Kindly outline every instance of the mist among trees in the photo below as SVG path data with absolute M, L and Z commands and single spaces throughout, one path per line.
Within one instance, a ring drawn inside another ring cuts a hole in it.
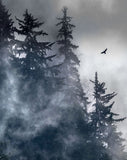
M 75 26 L 72 22 L 72 18 L 68 13 L 68 8 L 64 7 L 56 21 L 57 35 L 53 42 L 49 39 L 47 42 L 44 38 L 48 39 L 48 33 L 42 28 L 45 24 L 44 22 L 40 22 L 38 18 L 33 16 L 28 10 L 24 11 L 22 18 L 16 17 L 12 19 L 8 9 L 3 5 L 2 0 L 0 0 L 0 103 L 0 159 L 3 160 L 7 159 L 14 160 L 126 160 L 126 153 L 124 147 L 124 140 L 121 133 L 117 129 L 117 123 L 121 123 L 127 118 L 123 117 L 120 117 L 119 113 L 114 113 L 112 110 L 116 105 L 113 98 L 118 95 L 114 92 L 108 94 L 105 82 L 100 82 L 98 73 L 96 72 L 92 77 L 91 84 L 93 87 L 93 98 L 89 97 L 81 82 L 78 70 L 80 66 L 80 61 L 76 53 L 77 53 L 78 46 L 73 42 L 73 31 L 75 31 Z M 14 25 L 16 21 L 18 25 Z M 54 45 L 57 49 L 54 50 Z

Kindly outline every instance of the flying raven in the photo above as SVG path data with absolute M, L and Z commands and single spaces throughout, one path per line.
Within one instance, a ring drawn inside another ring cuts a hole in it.
M 100 53 L 102 54 L 106 54 L 107 50 L 107 48 L 102 52 Z

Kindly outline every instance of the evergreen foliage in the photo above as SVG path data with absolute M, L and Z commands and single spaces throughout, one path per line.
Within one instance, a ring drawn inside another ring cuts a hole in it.
M 20 64 L 22 67 L 23 74 L 29 76 L 33 77 L 38 79 L 43 77 L 44 78 L 48 71 L 47 68 L 47 61 L 52 61 L 52 58 L 56 56 L 55 55 L 51 56 L 47 56 L 46 50 L 51 50 L 51 46 L 54 44 L 50 42 L 41 42 L 37 40 L 38 36 L 45 36 L 48 34 L 42 30 L 39 30 L 39 29 L 43 24 L 44 23 L 40 22 L 31 15 L 33 14 L 28 13 L 28 10 L 26 10 L 23 16 L 25 18 L 22 20 L 16 18 L 18 22 L 19 26 L 19 29 L 15 29 L 16 32 L 20 35 L 26 36 L 24 41 L 21 41 L 17 40 L 17 46 L 16 44 L 17 54 L 22 58 L 18 59 L 20 60 Z M 24 56 L 21 54 L 25 54 L 25 57 L 21 57 Z
M 58 24 L 57 22 L 57 26 L 60 26 L 60 29 L 59 29 L 57 38 L 59 39 L 57 42 L 60 46 L 59 50 L 61 54 L 63 54 L 65 57 L 65 61 L 69 61 L 69 65 L 70 64 L 72 63 L 71 61 L 73 60 L 73 63 L 78 64 L 79 66 L 79 60 L 75 54 L 74 55 L 73 50 L 78 48 L 78 46 L 77 46 L 72 43 L 73 37 L 72 35 L 73 29 L 75 26 L 76 25 L 71 24 L 72 17 L 69 17 L 67 14 L 67 10 L 69 10 L 65 7 L 64 6 L 63 12 L 63 16 L 62 18 L 58 18 L 59 22 Z
M 96 109 L 92 112 L 91 116 L 91 120 L 92 120 L 91 124 L 92 126 L 95 139 L 101 144 L 101 146 L 105 148 L 111 157 L 115 157 L 115 155 L 110 154 L 114 152 L 111 152 L 115 149 L 115 145 L 112 143 L 117 142 L 115 143 L 117 146 L 117 151 L 116 155 L 117 159 L 120 159 L 121 155 L 125 155 L 124 152 L 124 148 L 123 143 L 122 145 L 123 140 L 121 137 L 119 131 L 118 133 L 116 127 L 116 122 L 120 122 L 125 120 L 127 118 L 114 118 L 120 115 L 115 113 L 112 110 L 115 102 L 110 103 L 111 100 L 117 95 L 115 92 L 108 94 L 106 94 L 105 82 L 101 83 L 100 81 L 99 83 L 97 71 L 95 75 L 95 76 L 95 81 L 91 81 L 94 85 L 94 93 L 93 95 L 95 100 L 95 104 L 92 106 Z M 118 149 L 119 147 L 119 151 Z M 117 154 L 118 152 L 118 156 Z M 125 160 L 125 157 L 124 158 Z
M 74 45 L 72 41 L 73 39 L 73 29 L 76 26 L 71 23 L 72 17 L 68 16 L 68 8 L 64 7 L 62 11 L 63 13 L 63 17 L 61 18 L 57 18 L 58 22 L 59 21 L 56 26 L 60 27 L 59 28 L 57 38 L 58 39 L 57 41 L 59 48 L 59 54 L 64 56 L 64 59 L 63 64 L 61 68 L 61 70 L 65 77 L 65 89 L 67 86 L 67 93 L 69 98 L 73 100 L 74 104 L 71 105 L 83 106 L 85 112 L 87 113 L 87 106 L 89 103 L 85 93 L 81 84 L 80 77 L 79 75 L 77 66 L 81 65 L 80 64 L 80 62 L 77 56 L 74 52 L 74 50 L 78 48 L 78 46 Z

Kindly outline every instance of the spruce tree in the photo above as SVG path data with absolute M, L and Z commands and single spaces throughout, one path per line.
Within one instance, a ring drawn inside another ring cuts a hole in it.
M 68 17 L 68 10 L 69 9 L 65 8 L 61 11 L 63 11 L 63 16 L 62 18 L 58 18 L 58 22 L 59 21 L 57 25 L 59 28 L 58 32 L 57 41 L 59 49 L 59 57 L 60 55 L 63 60 L 63 64 L 61 66 L 61 73 L 64 78 L 65 78 L 64 82 L 63 91 L 61 92 L 65 93 L 64 103 L 66 103 L 65 113 L 67 112 L 68 118 L 66 115 L 66 121 L 65 119 L 62 123 L 63 129 L 66 135 L 66 136 L 70 136 L 65 132 L 68 128 L 69 131 L 73 129 L 72 133 L 76 134 L 76 137 L 78 134 L 79 142 L 72 147 L 67 153 L 70 159 L 81 159 L 79 160 L 88 159 L 93 160 L 94 157 L 88 158 L 91 150 L 93 148 L 90 148 L 92 145 L 89 147 L 89 143 L 90 135 L 89 137 L 90 131 L 90 127 L 88 122 L 89 114 L 87 110 L 88 104 L 89 104 L 88 99 L 85 93 L 80 80 L 80 76 L 78 70 L 79 64 L 80 66 L 80 62 L 75 52 L 75 50 L 79 47 L 73 44 L 73 29 L 76 27 L 71 23 L 72 17 Z M 70 119 L 69 117 L 71 117 L 71 121 Z M 63 128 L 65 127 L 66 129 Z
M 93 105 L 95 109 L 92 113 L 91 116 L 92 125 L 93 131 L 93 136 L 96 140 L 97 143 L 102 146 L 103 149 L 108 153 L 110 157 L 115 157 L 120 160 L 122 158 L 121 155 L 124 155 L 123 148 L 124 150 L 123 143 L 122 145 L 123 140 L 121 137 L 119 132 L 117 132 L 117 129 L 116 122 L 120 122 L 126 119 L 124 118 L 114 118 L 120 115 L 115 113 L 112 110 L 113 106 L 115 102 L 110 103 L 111 100 L 117 95 L 115 92 L 108 94 L 106 94 L 106 92 L 105 83 L 103 82 L 104 83 L 99 82 L 97 72 L 95 75 L 95 81 L 91 81 L 93 84 L 94 82 L 94 93 L 93 95 L 95 100 L 95 104 Z M 116 149 L 119 151 L 117 152 L 115 152 L 114 151 L 115 155 L 112 154 L 114 149 Z M 119 156 L 116 154 L 119 152 Z M 115 147 L 116 146 L 118 147 Z
M 20 58 L 19 59 L 20 65 L 22 69 L 22 71 L 24 75 L 29 77 L 33 77 L 37 79 L 41 79 L 39 78 L 45 79 L 45 76 L 49 74 L 48 72 L 49 72 L 47 68 L 48 68 L 48 62 L 46 61 L 52 61 L 52 58 L 56 56 L 55 55 L 51 56 L 47 56 L 47 50 L 51 50 L 51 46 L 54 44 L 50 42 L 41 42 L 37 39 L 40 38 L 42 36 L 47 36 L 48 34 L 39 28 L 44 24 L 44 23 L 37 21 L 39 20 L 35 18 L 31 15 L 33 14 L 28 13 L 28 10 L 26 10 L 23 16 L 25 18 L 22 20 L 16 18 L 18 22 L 19 26 L 19 29 L 16 28 L 15 31 L 20 35 L 25 37 L 24 41 L 17 40 L 16 42 L 17 44 L 15 49 L 16 53 Z M 23 56 L 24 54 L 24 58 Z
M 78 48 L 78 46 L 74 45 L 72 42 L 73 38 L 72 34 L 73 30 L 74 27 L 75 29 L 75 25 L 71 24 L 72 17 L 69 17 L 67 14 L 68 9 L 65 7 L 63 10 L 63 16 L 62 18 L 58 18 L 59 22 L 57 25 L 58 26 L 60 26 L 60 30 L 59 28 L 57 39 L 58 37 L 58 41 L 57 41 L 60 46 L 59 50 L 61 54 L 63 54 L 65 58 L 65 63 L 67 60 L 69 64 L 72 63 L 71 61 L 73 60 L 73 64 L 74 63 L 79 65 L 79 60 L 75 54 L 74 55 L 73 50 Z
M 59 28 L 57 38 L 57 43 L 59 47 L 59 55 L 62 55 L 63 59 L 63 64 L 61 67 L 61 71 L 63 75 L 65 78 L 64 83 L 65 81 L 65 85 L 64 87 L 67 92 L 68 97 L 68 101 L 71 102 L 72 102 L 73 105 L 83 105 L 81 106 L 85 109 L 83 110 L 87 110 L 87 107 L 88 101 L 81 84 L 80 77 L 78 71 L 78 67 L 80 64 L 80 62 L 77 56 L 73 51 L 79 47 L 72 43 L 73 39 L 73 30 L 75 27 L 76 26 L 71 23 L 72 19 L 72 17 L 68 16 L 68 10 L 65 6 L 62 11 L 63 13 L 63 17 L 61 18 L 57 18 L 59 22 L 58 21 L 57 25 Z M 70 100 L 71 98 L 71 101 Z

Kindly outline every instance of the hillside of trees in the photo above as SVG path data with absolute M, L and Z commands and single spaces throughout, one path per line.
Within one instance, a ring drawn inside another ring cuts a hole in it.
M 122 142 L 126 141 L 122 137 L 122 133 L 117 131 L 117 123 L 122 123 L 126 118 L 124 117 L 120 117 L 119 113 L 114 113 L 112 109 L 115 106 L 113 98 L 118 95 L 115 92 L 107 93 L 104 82 L 100 82 L 98 72 L 92 75 L 91 85 L 93 85 L 93 101 L 86 95 L 88 95 L 82 85 L 78 70 L 80 66 L 80 61 L 76 53 L 77 46 L 73 41 L 73 33 L 75 26 L 72 22 L 72 18 L 68 14 L 68 8 L 64 7 L 56 21 L 57 35 L 53 42 L 49 40 L 45 41 L 46 36 L 48 40 L 48 33 L 42 27 L 46 24 L 40 21 L 26 9 L 21 19 L 17 17 L 13 20 L 8 10 L 1 0 L 0 1 L 0 103 L 0 159 L 3 160 L 127 160 L 126 156 L 125 147 Z M 57 51 L 53 50 L 54 45 L 57 49 Z M 19 26 L 15 26 L 15 20 L 18 25 Z

